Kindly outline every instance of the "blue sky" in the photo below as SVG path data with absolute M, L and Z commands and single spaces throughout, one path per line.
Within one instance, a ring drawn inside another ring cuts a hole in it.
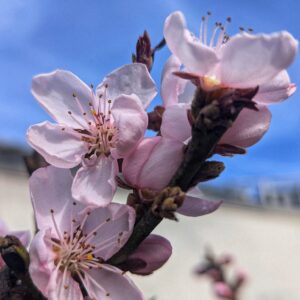
M 147 28 L 154 44 L 161 40 L 164 20 L 173 10 L 182 10 L 185 14 L 190 28 L 198 33 L 201 16 L 209 10 L 213 12 L 213 22 L 223 20 L 228 16 L 233 17 L 229 30 L 231 34 L 235 33 L 239 26 L 254 28 L 255 32 L 271 32 L 281 30 L 287 30 L 300 40 L 299 18 L 300 14 L 300 2 L 296 0 L 279 1 L 275 0 L 249 1 L 219 0 L 202 1 L 188 0 L 152 0 L 128 1 L 117 0 L 106 1 L 94 0 L 8 0 L 0 0 L 0 142 L 26 147 L 25 132 L 29 125 L 49 118 L 35 101 L 30 92 L 31 78 L 37 74 L 51 71 L 58 68 L 71 70 L 86 82 L 96 84 L 110 71 L 130 61 L 137 37 Z M 282 104 L 271 107 L 273 118 L 270 130 L 261 142 L 248 150 L 248 155 L 226 159 L 227 170 L 221 180 L 229 180 L 233 177 L 248 176 L 293 176 L 300 179 L 300 94 L 296 93 L 292 98 Z M 152 74 L 159 86 L 162 65 L 170 53 L 166 48 L 157 54 L 155 65 Z M 293 82 L 300 86 L 299 56 L 289 71 Z M 158 96 L 155 105 L 160 101 Z

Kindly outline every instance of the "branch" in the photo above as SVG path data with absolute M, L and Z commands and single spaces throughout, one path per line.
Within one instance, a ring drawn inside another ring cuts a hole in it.
M 251 101 L 259 89 L 237 90 L 222 89 L 215 91 L 207 92 L 200 88 L 198 88 L 193 100 L 191 114 L 190 118 L 192 123 L 192 138 L 189 144 L 183 160 L 181 164 L 168 185 L 171 187 L 178 187 L 185 192 L 194 184 L 201 171 L 202 167 L 207 169 L 206 159 L 212 155 L 217 144 L 223 135 L 231 126 L 236 119 L 243 108 L 256 109 L 255 103 Z M 118 264 L 124 262 L 127 258 L 137 247 L 156 227 L 164 218 L 157 215 L 150 208 L 136 225 L 131 236 L 122 249 L 109 260 L 109 263 Z

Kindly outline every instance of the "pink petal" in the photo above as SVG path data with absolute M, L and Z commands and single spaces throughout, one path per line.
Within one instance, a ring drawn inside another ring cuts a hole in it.
M 126 65 L 125 65 L 115 70 L 104 78 L 103 82 L 97 87 L 97 94 L 101 93 L 103 92 L 103 88 L 106 84 L 108 85 L 107 92 L 107 98 L 113 100 L 122 94 L 130 95 L 132 94 L 136 94 L 142 103 L 145 109 L 150 103 L 152 99 L 156 96 L 157 92 L 155 83 L 152 78 L 147 68 L 144 64 L 135 63 Z
M 84 142 L 77 137 L 67 129 L 62 130 L 64 127 L 62 125 L 52 124 L 47 121 L 34 125 L 29 128 L 27 132 L 27 139 L 30 145 L 38 152 L 43 156 L 48 163 L 62 168 L 71 168 L 77 166 L 81 162 L 81 158 L 84 153 L 86 153 L 86 147 Z
M 143 137 L 148 125 L 148 116 L 140 102 L 138 97 L 132 94 L 131 96 L 126 95 L 122 95 L 116 98 L 111 109 L 114 120 L 114 123 L 118 130 L 117 154 L 119 157 L 123 157 L 127 155 L 136 145 Z
M 186 216 L 196 217 L 208 214 L 213 212 L 219 208 L 219 207 L 222 203 L 222 201 L 218 201 L 204 200 L 202 199 L 204 196 L 197 186 L 187 193 L 184 201 L 183 204 L 177 211 L 179 213 Z
M 104 299 L 108 298 L 112 300 L 145 300 L 142 294 L 139 290 L 127 275 L 123 275 L 121 271 L 116 268 L 109 266 L 109 268 L 115 271 L 107 270 L 106 269 L 104 264 L 104 268 L 100 270 L 94 269 L 86 271 L 85 285 L 88 289 L 89 294 L 90 298 L 100 299 Z
M 162 136 L 177 140 L 177 141 L 184 142 L 191 137 L 191 126 L 187 117 L 188 109 L 191 105 L 181 104 L 176 104 L 178 105 L 173 105 L 167 108 L 164 112 L 162 120 L 161 131 Z
M 185 85 L 187 81 L 182 79 L 177 76 L 176 76 L 172 73 L 180 70 L 181 63 L 178 58 L 174 55 L 172 55 L 167 61 L 165 65 L 164 66 L 162 74 L 161 91 L 161 96 L 163 100 L 164 106 L 165 107 L 178 103 L 178 95 L 182 93 Z
M 148 275 L 152 273 L 156 270 L 160 268 L 167 262 L 170 257 L 172 253 L 172 246 L 168 240 L 158 235 L 152 234 L 147 237 L 129 257 L 128 260 L 141 260 L 146 264 L 145 267 L 139 269 L 129 270 L 133 273 L 143 275 Z
M 222 299 L 234 299 L 234 294 L 230 286 L 223 282 L 217 282 L 215 283 L 214 284 L 214 290 L 216 295 Z
M 39 75 L 34 77 L 32 83 L 32 93 L 37 100 L 50 115 L 53 119 L 59 123 L 67 125 L 74 128 L 79 128 L 83 127 L 88 128 L 88 124 L 83 117 L 83 111 L 87 113 L 86 118 L 92 119 L 90 112 L 89 102 L 92 102 L 92 97 L 91 88 L 84 83 L 74 74 L 68 71 L 61 70 L 57 70 L 53 72 Z M 76 95 L 83 109 L 81 109 L 77 102 L 72 95 Z M 75 121 L 68 113 L 69 110 L 78 122 Z M 77 123 L 80 122 L 81 126 Z
M 72 278 L 68 270 L 65 276 L 64 276 L 62 271 L 55 269 L 51 274 L 49 282 L 47 289 L 47 296 L 48 300 L 82 300 L 84 299 L 78 283 Z
M 270 104 L 280 102 L 286 99 L 290 96 L 296 91 L 296 87 L 295 85 L 290 83 L 290 79 L 288 73 L 284 70 L 271 80 L 259 86 L 259 90 L 257 94 L 254 98 L 254 102 L 255 101 L 262 104 Z
M 138 145 L 136 149 L 128 156 L 123 160 L 122 169 L 123 174 L 126 181 L 133 185 L 138 186 L 140 182 L 139 183 L 141 173 L 145 163 L 146 163 L 155 147 L 162 138 L 158 136 L 156 137 L 148 138 L 144 138 Z
M 29 270 L 31 278 L 38 289 L 42 292 L 44 296 L 47 296 L 47 287 L 52 273 L 55 267 L 54 264 L 54 258 L 52 254 L 51 247 L 46 243 L 45 238 L 50 236 L 50 229 L 43 229 L 38 232 L 35 236 L 31 244 L 29 252 L 30 256 L 30 261 Z
M 54 223 L 53 222 L 50 211 L 53 210 L 53 215 L 58 226 L 62 233 L 65 229 L 67 232 L 70 228 L 72 213 L 76 213 L 84 208 L 79 202 L 74 208 L 72 204 L 74 200 L 71 195 L 71 187 L 73 179 L 69 170 L 59 169 L 52 166 L 48 166 L 50 167 L 37 169 L 30 178 L 29 183 L 32 201 L 37 225 L 39 229 L 48 228 L 53 228 L 55 233 Z
M 123 171 L 125 179 L 130 183 L 140 188 L 149 188 L 155 190 L 160 190 L 166 186 L 182 161 L 183 155 L 183 143 L 167 138 L 157 137 L 144 139 L 130 155 L 123 161 Z
M 83 231 L 87 233 L 96 232 L 96 233 L 91 240 L 90 243 L 94 245 L 98 245 L 94 252 L 97 257 L 101 257 L 102 259 L 107 260 L 115 254 L 127 241 L 132 232 L 135 220 L 135 213 L 134 209 L 126 205 L 117 204 L 117 203 L 110 204 L 110 205 L 92 210 L 88 218 L 88 220 L 83 227 Z
M 184 16 L 181 12 L 177 11 L 168 16 L 165 22 L 164 29 L 164 35 L 168 46 L 173 54 L 176 55 L 189 71 L 194 72 L 202 76 L 206 74 L 217 64 L 219 60 L 213 48 L 207 46 L 202 43 L 199 39 L 192 35 L 190 31 L 186 28 L 186 24 Z
M 259 111 L 255 111 L 247 109 L 244 109 L 240 114 L 237 119 L 233 124 L 233 125 L 223 136 L 219 143 L 222 144 L 229 144 L 240 147 L 249 147 L 258 142 L 268 130 L 271 120 L 271 113 L 266 106 L 258 105 Z
M 102 207 L 108 205 L 112 200 L 116 187 L 115 177 L 117 173 L 118 168 L 117 161 L 109 157 L 100 157 L 98 162 L 92 166 L 84 166 L 79 169 L 76 174 L 73 182 L 72 189 L 72 194 L 74 198 L 82 203 L 89 205 L 98 206 Z
M 270 80 L 280 72 L 288 67 L 292 62 L 297 52 L 297 48 L 298 42 L 287 32 L 280 32 L 267 35 L 263 34 L 259 35 L 239 34 L 233 37 L 221 47 L 221 58 L 220 75 L 219 73 L 221 83 L 231 87 L 242 88 L 246 88 L 258 86 Z

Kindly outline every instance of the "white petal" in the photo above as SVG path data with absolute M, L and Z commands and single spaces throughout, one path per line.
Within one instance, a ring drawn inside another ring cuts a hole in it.
M 81 141 L 79 137 L 72 133 L 73 129 L 65 128 L 62 125 L 52 124 L 47 121 L 34 125 L 29 128 L 27 132 L 27 139 L 30 145 L 38 152 L 43 156 L 48 163 L 53 165 L 57 167 L 66 168 L 71 168 L 77 166 L 81 162 L 82 156 L 87 151 L 85 143 Z
M 92 93 L 90 88 L 75 75 L 69 71 L 57 70 L 50 73 L 37 75 L 33 78 L 32 85 L 32 93 L 37 100 L 56 122 L 76 128 L 88 128 L 88 123 L 84 120 L 82 110 L 73 96 L 76 95 L 82 107 L 83 111 L 87 113 L 86 117 L 92 119 L 90 112 L 89 102 L 92 102 Z M 78 122 L 75 121 L 68 112 L 70 111 L 72 115 Z
M 109 204 L 112 200 L 116 187 L 115 177 L 117 173 L 117 161 L 110 158 L 100 158 L 98 163 L 92 166 L 84 166 L 79 169 L 76 174 L 73 182 L 72 189 L 72 194 L 74 198 L 82 203 L 89 205 L 96 206 L 105 206 Z
M 122 94 L 130 95 L 131 94 L 136 94 L 139 98 L 145 108 L 149 105 L 152 99 L 156 96 L 157 92 L 155 83 L 152 78 L 147 68 L 144 64 L 138 63 L 131 64 L 125 65 L 113 71 L 108 75 L 104 79 L 101 84 L 97 88 L 97 94 L 102 94 L 104 89 L 103 89 L 106 84 L 108 85 L 107 90 L 106 98 L 113 100 Z
M 288 74 L 286 70 L 284 70 L 271 80 L 259 86 L 259 90 L 257 94 L 254 98 L 253 100 L 259 103 L 264 104 L 268 104 L 277 103 L 282 101 L 286 99 L 293 94 L 296 90 L 296 86 L 290 82 L 290 79 Z
M 224 135 L 219 143 L 228 144 L 244 148 L 249 147 L 258 142 L 268 130 L 270 125 L 271 119 L 271 113 L 266 106 L 258 105 L 259 111 L 244 109 L 240 114 L 237 119 Z
M 268 35 L 264 34 L 259 35 L 239 34 L 231 38 L 221 49 L 221 58 L 220 73 L 218 76 L 223 84 L 231 87 L 244 88 L 254 87 L 263 84 L 274 77 L 280 72 L 288 67 L 294 59 L 297 51 L 298 42 L 287 32 L 279 32 Z
M 72 210 L 74 215 L 76 214 L 84 208 L 79 202 L 74 208 L 73 205 L 73 199 L 71 195 L 71 187 L 73 179 L 69 170 L 61 169 L 50 166 L 46 168 L 41 168 L 35 171 L 30 178 L 29 182 L 31 197 L 36 219 L 37 225 L 39 229 L 48 228 L 52 228 L 54 233 L 56 233 L 50 210 L 54 210 L 53 215 L 61 233 L 69 230 L 72 218 Z
M 181 12 L 177 11 L 168 16 L 165 22 L 164 29 L 164 35 L 168 46 L 173 54 L 177 56 L 180 60 L 186 67 L 188 70 L 202 76 L 206 74 L 215 67 L 219 60 L 214 49 L 205 45 L 189 31 L 186 27 L 186 22 L 184 17 Z
M 181 63 L 178 58 L 174 55 L 172 55 L 167 61 L 165 65 L 164 66 L 162 73 L 161 92 L 161 96 L 163 100 L 164 106 L 165 107 L 178 103 L 178 95 L 182 93 L 185 85 L 186 85 L 187 81 L 176 76 L 172 73 L 180 70 Z
M 148 116 L 140 102 L 138 97 L 134 94 L 130 95 L 125 95 L 123 94 L 116 98 L 113 104 L 111 109 L 114 120 L 114 124 L 118 130 L 118 140 L 116 150 L 119 157 L 123 157 L 127 155 L 134 149 L 138 142 L 142 139 L 147 128 L 148 122 Z
M 164 112 L 162 120 L 161 131 L 161 136 L 174 139 L 178 141 L 184 142 L 191 137 L 191 126 L 188 119 L 188 111 L 189 105 L 181 104 L 176 104 L 178 105 L 173 105 L 167 108 Z

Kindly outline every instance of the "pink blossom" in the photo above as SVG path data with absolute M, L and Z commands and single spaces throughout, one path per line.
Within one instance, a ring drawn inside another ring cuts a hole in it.
M 131 185 L 138 189 L 150 189 L 155 191 L 159 191 L 166 187 L 179 166 L 183 158 L 183 142 L 178 140 L 167 137 L 164 137 L 164 133 L 162 131 L 162 136 L 158 136 L 151 138 L 144 138 L 132 153 L 124 159 L 122 168 L 125 180 Z M 203 195 L 197 187 L 192 189 L 187 193 L 183 204 L 177 211 L 182 214 L 188 216 L 199 216 L 213 212 L 220 206 L 221 201 L 213 201 L 203 200 Z
M 20 240 L 24 247 L 28 247 L 30 242 L 31 236 L 30 231 L 12 231 L 8 230 L 8 229 L 3 221 L 0 218 L 0 237 L 5 237 L 6 235 L 10 235 L 15 236 Z M 0 269 L 5 266 L 5 264 L 0 254 Z
M 72 187 L 72 193 L 74 198 L 82 202 L 105 207 L 111 201 L 116 188 L 115 176 L 118 170 L 117 159 L 127 156 L 143 136 L 147 127 L 148 119 L 144 109 L 156 94 L 155 85 L 146 67 L 142 64 L 131 64 L 122 67 L 109 74 L 97 88 L 96 93 L 76 76 L 70 72 L 60 70 L 34 77 L 32 85 L 32 92 L 36 99 L 58 124 L 52 124 L 47 121 L 31 126 L 27 133 L 28 141 L 32 147 L 42 155 L 48 163 L 60 168 L 72 168 L 82 164 L 75 176 Z
M 164 30 L 164 34 L 167 44 L 171 51 L 182 63 L 185 67 L 186 71 L 200 77 L 204 88 L 218 86 L 237 88 L 249 88 L 259 86 L 268 82 L 273 79 L 290 65 L 294 59 L 297 52 L 298 43 L 288 32 L 284 31 L 267 35 L 263 34 L 255 35 L 243 32 L 232 37 L 228 37 L 226 31 L 227 24 L 223 26 L 216 26 L 214 33 L 209 41 L 207 37 L 207 18 L 202 25 L 199 39 L 191 33 L 186 27 L 186 22 L 182 13 L 178 11 L 168 16 L 165 22 Z
M 69 171 L 50 166 L 36 171 L 30 179 L 30 190 L 37 224 L 39 231 L 34 238 L 30 248 L 30 254 L 31 262 L 29 270 L 34 283 L 49 300 L 67 299 L 72 300 L 83 299 L 78 281 L 80 281 L 91 299 L 103 299 L 108 297 L 113 300 L 140 300 L 144 299 L 141 293 L 130 279 L 122 271 L 105 262 L 123 246 L 131 234 L 135 219 L 135 211 L 128 206 L 119 204 L 110 204 L 105 207 L 94 208 L 74 200 L 71 194 L 72 177 Z
M 172 247 L 169 241 L 161 236 L 155 234 L 151 234 L 146 238 L 128 258 L 124 265 L 125 269 L 129 270 L 132 273 L 143 275 L 148 275 L 152 273 L 156 270 L 160 268 L 167 262 L 170 257 L 172 253 Z
M 190 137 L 190 129 L 185 110 L 189 108 L 196 86 L 191 82 L 175 76 L 174 72 L 181 72 L 182 64 L 184 73 L 189 74 L 194 78 L 199 78 L 202 88 L 210 90 L 221 87 L 242 88 L 251 88 L 259 86 L 259 91 L 253 100 L 258 104 L 259 113 L 248 109 L 243 110 L 233 125 L 221 139 L 220 144 L 229 144 L 240 147 L 248 147 L 259 141 L 264 134 L 268 130 L 271 118 L 271 114 L 266 105 L 284 100 L 295 92 L 296 86 L 290 83 L 289 76 L 285 69 L 290 65 L 296 55 L 298 43 L 288 32 L 281 32 L 268 35 L 263 34 L 257 35 L 242 33 L 229 38 L 226 33 L 226 26 L 217 25 L 209 42 L 207 36 L 207 18 L 203 21 L 199 38 L 194 36 L 188 31 L 184 17 L 181 12 L 175 12 L 166 19 L 164 31 L 166 41 L 173 54 L 166 64 L 163 72 L 161 92 L 164 104 L 167 109 L 166 114 L 173 119 L 179 118 L 183 121 L 175 127 L 171 128 L 167 135 L 176 133 L 185 134 L 186 139 Z M 180 109 L 172 107 L 170 112 L 168 107 L 179 103 L 185 103 Z
M 216 295 L 222 299 L 233 299 L 234 295 L 234 294 L 230 286 L 223 282 L 218 282 L 214 283 L 214 291 Z

